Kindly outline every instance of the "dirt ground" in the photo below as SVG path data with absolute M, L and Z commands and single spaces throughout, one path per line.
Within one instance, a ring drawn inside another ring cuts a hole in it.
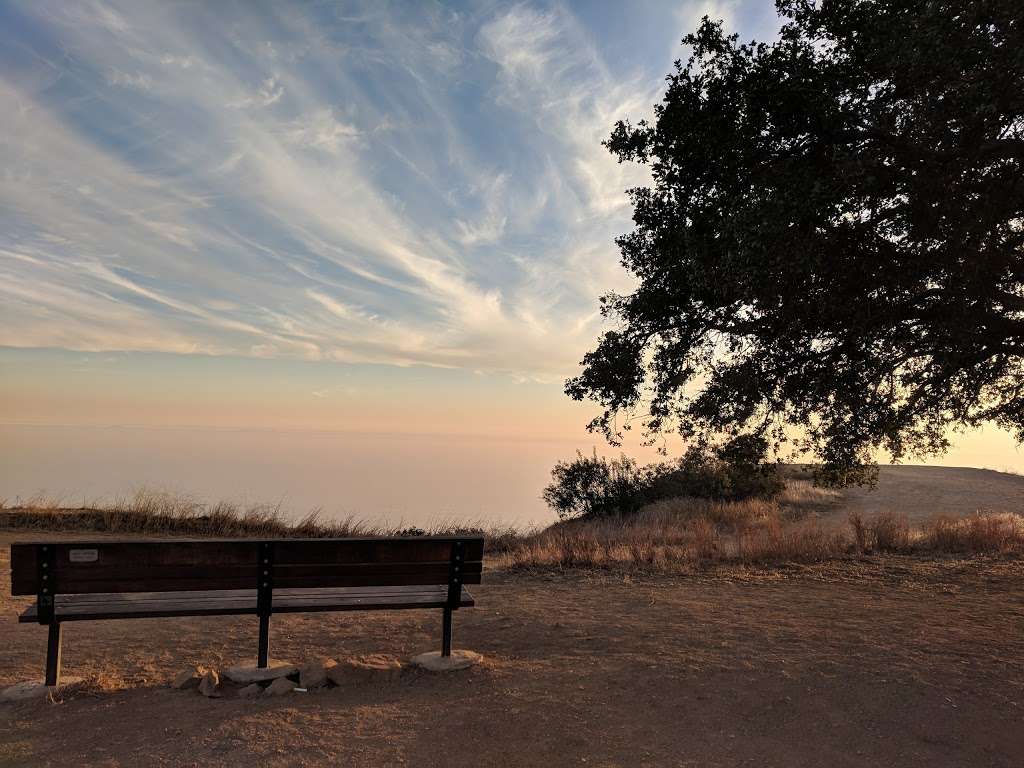
M 63 670 L 94 682 L 59 703 L 37 702 L 0 705 L 0 766 L 161 766 L 452 765 L 566 766 L 1021 766 L 1024 757 L 1024 561 L 1013 559 L 958 561 L 891 558 L 759 572 L 731 570 L 689 575 L 487 573 L 475 607 L 456 614 L 456 645 L 482 652 L 487 661 L 471 670 L 440 676 L 407 669 L 396 683 L 356 685 L 277 699 L 212 698 L 167 688 L 171 677 L 189 664 L 224 666 L 255 655 L 256 618 L 206 618 L 66 623 Z M 440 617 L 433 611 L 284 615 L 272 619 L 272 655 L 294 661 L 382 652 L 403 659 L 438 645 Z M 8 545 L 15 535 L 1 534 L 0 544 L 0 686 L 40 676 L 45 653 L 45 629 L 15 623 L 15 613 L 31 599 L 9 597 Z

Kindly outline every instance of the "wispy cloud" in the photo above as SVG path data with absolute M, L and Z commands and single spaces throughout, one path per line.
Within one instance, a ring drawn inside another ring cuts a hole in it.
M 226 107 L 233 108 L 267 107 L 277 103 L 284 94 L 284 87 L 276 76 L 271 76 L 262 81 L 253 95 L 247 96 L 227 102 Z
M 360 131 L 353 125 L 339 121 L 335 117 L 332 109 L 328 108 L 319 110 L 291 122 L 286 129 L 286 135 L 289 142 L 297 146 L 309 148 L 337 154 L 342 144 L 355 139 L 360 135 Z
M 595 295 L 625 283 L 612 238 L 630 227 L 625 187 L 644 182 L 643 173 L 616 163 L 599 144 L 616 118 L 647 115 L 673 51 L 628 64 L 605 56 L 585 22 L 565 7 L 479 5 L 457 10 L 411 5 L 396 9 L 373 3 L 338 10 L 329 4 L 227 6 L 94 0 L 88 3 L 39 2 L 5 8 L 13 23 L 0 26 L 0 234 L 0 345 L 60 347 L 77 350 L 149 350 L 454 367 L 553 381 L 571 370 L 596 331 Z
M 112 85 L 134 88 L 149 91 L 152 87 L 152 78 L 144 73 L 129 74 L 115 69 L 107 73 L 107 82 Z
M 508 219 L 507 210 L 508 202 L 505 188 L 508 174 L 500 173 L 480 190 L 479 195 L 483 201 L 483 214 L 478 220 L 468 222 L 459 218 L 455 220 L 458 241 L 465 246 L 496 242 L 503 236 Z

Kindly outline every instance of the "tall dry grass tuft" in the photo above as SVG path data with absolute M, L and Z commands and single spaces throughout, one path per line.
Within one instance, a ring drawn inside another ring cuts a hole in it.
M 689 549 L 695 562 L 699 565 L 706 565 L 716 560 L 721 553 L 719 545 L 720 539 L 718 531 L 709 519 L 699 518 L 690 523 L 690 531 L 691 537 Z
M 924 546 L 934 551 L 954 553 L 972 552 L 979 553 L 1024 552 L 1024 515 L 1009 513 L 979 513 L 963 518 L 941 517 L 934 519 L 924 531 L 922 538 Z
M 774 517 L 761 529 L 744 536 L 742 549 L 737 559 L 750 563 L 818 562 L 843 555 L 849 548 L 848 542 L 840 532 L 827 530 L 815 521 L 810 521 L 787 524 Z
M 872 543 L 867 526 L 861 513 L 857 511 L 853 511 L 848 514 L 848 519 L 853 535 L 854 545 L 859 552 L 866 552 L 870 551 Z
M 854 511 L 849 514 L 848 519 L 853 537 L 853 544 L 856 550 L 862 553 L 881 552 L 909 552 L 920 537 L 920 533 L 912 530 L 906 515 L 889 512 L 881 512 L 866 520 L 859 512 Z
M 911 531 L 907 515 L 890 512 L 879 512 L 871 522 L 870 527 L 876 550 L 883 552 L 900 552 L 907 551 L 911 544 Z

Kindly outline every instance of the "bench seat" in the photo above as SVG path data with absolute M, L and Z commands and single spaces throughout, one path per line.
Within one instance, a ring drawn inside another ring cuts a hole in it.
M 80 620 L 89 620 L 244 614 L 257 614 L 257 589 L 204 591 L 71 594 L 60 594 L 55 597 L 55 620 L 61 622 Z M 448 603 L 448 586 L 408 586 L 275 589 L 273 595 L 273 613 L 425 608 L 444 608 Z M 26 623 L 38 621 L 37 605 L 33 604 L 20 614 L 19 622 Z M 475 603 L 469 592 L 463 588 L 459 607 L 471 607 Z

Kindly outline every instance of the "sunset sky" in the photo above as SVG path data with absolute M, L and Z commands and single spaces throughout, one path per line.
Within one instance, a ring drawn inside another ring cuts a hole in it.
M 619 165 L 600 145 L 616 119 L 648 116 L 685 33 L 707 12 L 746 37 L 772 37 L 778 26 L 771 2 L 658 2 L 551 4 L 144 3 L 142 1 L 0 3 L 0 423 L 25 425 L 266 427 L 576 439 L 591 411 L 564 398 L 561 385 L 602 329 L 596 299 L 604 291 L 629 288 L 612 239 L 631 228 L 626 188 L 646 181 L 642 169 Z M 1024 468 L 1010 438 L 991 431 L 962 440 L 946 462 Z

